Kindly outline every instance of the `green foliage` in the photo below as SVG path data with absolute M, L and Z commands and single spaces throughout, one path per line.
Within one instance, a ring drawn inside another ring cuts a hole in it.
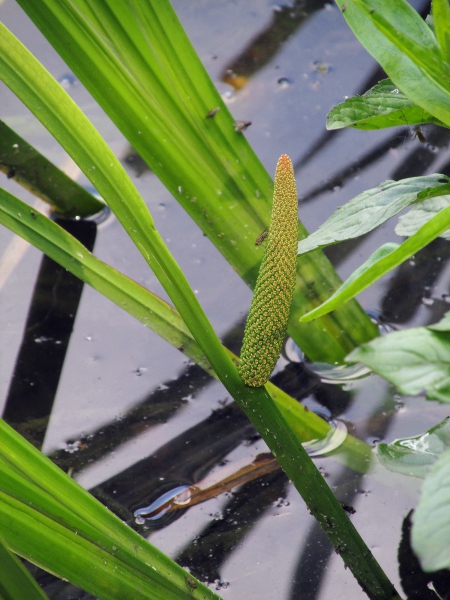
M 97 597 L 106 598 L 162 599 L 177 598 L 218 598 L 216 594 L 200 583 L 193 589 L 188 585 L 186 572 L 145 540 L 109 511 L 40 452 L 34 448 L 0 419 L 0 530 L 7 545 L 12 551 L 57 575 L 73 582 Z
M 298 253 L 303 254 L 312 250 L 325 247 L 331 244 L 355 238 L 368 233 L 410 205 L 430 196 L 435 193 L 440 195 L 448 190 L 448 177 L 438 174 L 410 178 L 399 181 L 386 181 L 374 188 L 360 194 L 338 209 L 313 233 L 298 244 Z
M 48 598 L 35 581 L 28 571 L 16 556 L 9 551 L 0 537 L 0 597 L 4 600 L 23 600 L 25 597 L 28 600 L 44 600 Z
M 450 529 L 450 450 L 446 450 L 436 462 L 425 479 L 420 500 L 413 516 L 412 545 L 414 550 L 421 560 L 421 566 L 426 571 L 434 571 L 450 567 L 449 543 Z
M 404 125 L 416 125 L 428 123 L 445 126 L 443 122 L 435 118 L 423 108 L 413 102 L 388 79 L 381 81 L 372 88 L 360 96 L 351 97 L 331 109 L 327 116 L 327 130 L 334 130 L 351 127 L 363 130 L 375 130 Z
M 442 402 L 450 402 L 450 312 L 437 324 L 426 327 L 420 327 L 392 333 L 360 347 L 354 351 L 347 357 L 350 362 L 361 362 L 392 383 L 404 394 L 418 394 L 424 391 L 427 397 Z
M 144 160 L 244 280 L 254 287 L 262 256 L 261 250 L 254 245 L 256 239 L 269 223 L 273 190 L 272 180 L 241 132 L 235 130 L 234 120 L 203 67 L 168 1 L 142 0 L 123 3 L 110 1 L 89 3 L 79 0 L 63 5 L 56 0 L 37 3 L 32 0 L 19 0 L 21 5 Z M 313 361 L 341 362 L 351 349 L 377 335 L 376 329 L 358 305 L 354 303 L 317 323 L 300 324 L 298 316 L 326 299 L 330 289 L 336 290 L 341 282 L 323 253 L 315 253 L 298 263 L 297 284 L 288 333 Z M 24 101 L 60 142 L 67 144 L 72 124 L 58 123 L 59 105 L 65 110 L 66 102 L 63 98 L 52 106 L 45 98 L 56 92 L 48 77 L 41 77 L 36 70 L 34 87 L 23 91 L 20 77 L 9 80 L 16 94 L 25 93 Z M 102 167 L 91 152 L 85 164 L 79 163 L 105 198 L 94 179 Z M 304 237 L 308 234 L 300 223 L 299 234 Z M 30 103 L 32 91 L 35 95 L 34 110 Z M 145 229 L 149 226 L 147 217 L 142 222 Z M 213 109 L 215 113 L 211 119 L 206 117 Z M 319 281 L 314 274 L 318 272 L 323 273 Z
M 342 8 L 346 5 L 343 15 L 357 37 L 372 56 L 377 60 L 393 83 L 415 104 L 448 126 L 450 125 L 450 77 L 447 63 L 443 59 L 441 50 L 432 31 L 415 10 L 404 0 L 392 0 L 385 2 L 378 0 L 350 0 L 346 2 L 337 0 L 337 4 Z
M 380 461 L 385 467 L 394 472 L 398 472 L 410 476 L 424 478 L 429 471 L 430 468 L 438 459 L 450 446 L 450 421 L 448 417 L 447 419 L 423 433 L 413 437 L 398 439 L 390 443 L 381 443 L 377 445 L 377 454 Z
M 230 126 L 231 118 L 214 89 L 167 2 L 94 3 L 74 2 L 69 5 L 49 0 L 38 5 L 24 0 L 21 4 L 26 7 L 82 79 L 173 193 L 180 195 L 227 258 L 250 281 L 254 278 L 259 260 L 253 243 L 267 219 L 272 182 L 239 132 Z M 346 540 L 345 562 L 372 598 L 384 598 L 393 588 L 299 441 L 298 433 L 290 427 L 266 388 L 249 388 L 242 382 L 231 356 L 220 343 L 188 283 L 161 238 L 144 203 L 114 155 L 85 116 L 41 65 L 4 27 L 0 25 L 0 73 L 3 80 L 47 128 L 82 169 L 115 214 L 164 287 L 185 323 L 184 336 L 189 332 L 218 378 L 251 420 L 335 546 Z M 26 445 L 17 457 L 17 441 L 4 429 L 3 495 L 0 503 L 1 527 L 8 547 L 103 598 L 148 597 L 150 585 L 152 597 L 215 596 L 198 584 L 194 595 L 183 571 L 148 545 L 107 513 L 56 468 L 51 473 Z M 128 294 L 134 311 L 142 317 L 142 308 L 156 305 L 130 283 L 118 292 L 125 279 L 105 267 L 31 210 L 13 216 L 7 205 L 11 197 L 2 194 L 4 222 L 66 264 L 77 255 L 72 270 L 116 301 Z M 370 338 L 375 328 L 364 315 L 359 329 L 354 327 L 354 317 L 362 313 L 358 307 L 313 328 L 307 340 L 323 356 L 338 358 L 358 340 Z M 337 278 L 320 252 L 303 262 L 301 276 L 307 281 L 323 267 L 324 277 L 323 290 L 336 287 Z M 236 233 L 247 225 L 249 239 L 241 244 L 236 241 Z M 24 470 L 27 458 L 33 462 L 36 479 L 31 479 Z M 205 118 L 212 108 L 221 108 L 213 119 Z M 301 291 L 297 295 L 297 312 L 304 301 Z M 147 579 L 147 588 L 141 585 L 142 576 Z M 167 330 L 163 318 L 158 325 Z M 347 320 L 353 327 L 342 327 Z

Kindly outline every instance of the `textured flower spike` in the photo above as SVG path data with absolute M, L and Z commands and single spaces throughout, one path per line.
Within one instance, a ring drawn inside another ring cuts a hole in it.
M 298 203 L 293 168 L 290 158 L 286 155 L 282 155 L 277 164 L 275 176 L 273 206 L 265 254 L 260 268 L 246 325 L 239 366 L 239 373 L 246 384 L 253 387 L 263 386 L 268 380 L 277 362 L 286 333 L 295 284 L 298 240 Z

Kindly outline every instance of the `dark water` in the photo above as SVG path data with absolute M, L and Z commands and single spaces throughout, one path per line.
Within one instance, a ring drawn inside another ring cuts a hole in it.
M 268 466 L 260 477 L 227 490 L 216 483 L 268 450 L 219 384 L 140 324 L 88 288 L 82 289 L 33 250 L 22 250 L 5 231 L 0 232 L 0 247 L 13 271 L 0 267 L 2 336 L 0 390 L 5 417 L 121 517 L 202 580 L 219 589 L 224 598 L 330 600 L 366 597 L 313 521 L 295 490 L 280 471 Z M 295 166 L 301 203 L 300 218 L 313 231 L 336 207 L 382 181 L 434 172 L 449 173 L 448 131 L 424 127 L 425 144 L 407 128 L 368 133 L 355 131 L 326 133 L 325 113 L 345 96 L 362 92 L 384 76 L 352 36 L 337 7 L 321 2 L 297 2 L 288 7 L 265 1 L 206 1 L 173 3 L 199 54 L 237 120 L 253 122 L 244 132 L 270 173 L 280 154 L 289 153 Z M 14 4 L 0 6 L 2 19 L 64 84 L 119 155 L 146 200 L 161 233 L 181 265 L 218 333 L 231 349 L 238 350 L 251 293 L 136 156 Z M 273 381 L 314 410 L 341 423 L 353 435 L 373 446 L 378 441 L 418 434 L 448 416 L 447 408 L 423 399 L 398 397 L 389 385 L 373 376 L 332 385 L 283 357 Z M 417 502 L 420 482 L 387 472 L 374 461 L 369 475 L 343 465 L 338 453 L 314 459 L 339 499 L 355 509 L 351 518 L 391 579 L 400 588 L 397 556 L 404 518 Z M 400 327 L 437 322 L 449 307 L 449 243 L 439 240 L 359 297 L 365 309 L 378 309 L 386 321 Z M 158 294 L 162 289 L 112 217 L 98 226 L 82 225 L 97 255 Z M 177 488 L 205 482 L 206 477 L 217 495 L 186 510 L 177 510 L 160 518 L 136 524 L 134 513 Z M 58 148 L 18 103 L 2 88 L 6 121 L 60 166 L 70 168 Z M 352 242 L 333 247 L 328 253 L 342 277 L 346 277 L 380 245 L 395 238 L 390 222 L 379 231 Z M 51 598 L 83 597 L 67 585 L 46 579 Z M 34 396 L 29 407 L 19 399 L 31 385 Z

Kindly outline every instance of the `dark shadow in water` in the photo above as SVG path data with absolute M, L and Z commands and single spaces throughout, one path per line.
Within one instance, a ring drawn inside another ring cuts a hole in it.
M 176 556 L 176 560 L 182 567 L 188 567 L 194 576 L 205 582 L 213 582 L 221 579 L 220 571 L 223 564 L 229 557 L 268 509 L 273 508 L 278 502 L 282 505 L 288 483 L 288 479 L 281 470 L 280 471 L 266 475 L 241 487 L 237 494 L 229 494 L 230 497 L 217 519 L 212 521 L 197 535 L 195 539 Z
M 410 511 L 403 521 L 402 528 L 402 535 L 398 550 L 399 573 L 403 589 L 407 595 L 408 600 L 438 600 L 439 597 L 443 600 L 450 600 L 450 570 L 444 569 L 434 572 L 425 573 L 422 569 L 418 559 L 414 553 L 411 545 L 412 511 Z M 428 587 L 428 582 L 431 581 L 439 596 Z
M 41 448 L 57 390 L 84 283 L 45 255 L 43 255 L 27 318 L 24 333 L 12 377 L 2 418 L 12 426 L 35 446 Z M 56 222 L 85 245 L 90 251 L 94 247 L 97 226 L 95 222 L 57 219 Z

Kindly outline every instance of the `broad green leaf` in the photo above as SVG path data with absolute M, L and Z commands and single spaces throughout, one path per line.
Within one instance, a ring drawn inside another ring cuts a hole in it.
M 151 168 L 245 281 L 253 288 L 263 252 L 254 242 L 268 224 L 273 190 L 272 180 L 247 142 L 243 133 L 235 130 L 233 118 L 210 79 L 167 0 L 148 0 L 87 2 L 78 0 L 62 5 L 59 0 L 47 0 L 37 3 L 32 0 L 20 0 L 20 4 L 46 36 L 74 72 Z M 318 323 L 300 324 L 298 318 L 305 310 L 324 300 L 331 289 L 336 290 L 342 282 L 323 253 L 315 253 L 299 264 L 296 290 L 288 331 L 309 357 L 314 361 L 339 362 L 354 347 L 378 334 L 376 328 L 357 304 L 353 303 Z M 20 72 L 25 58 L 20 50 L 21 61 L 13 60 L 16 50 L 12 39 L 7 38 L 1 51 L 5 67 L 0 66 L 0 76 L 50 130 L 91 179 L 96 174 L 95 186 L 107 203 L 107 194 L 99 189 L 98 177 L 103 167 L 95 161 L 100 149 L 90 152 L 89 162 L 83 164 L 67 145 L 67 136 L 84 132 L 72 121 L 60 123 L 59 115 L 68 116 L 67 104 L 36 66 L 25 74 Z M 23 90 L 23 79 L 33 81 L 33 85 Z M 308 234 L 300 223 L 299 234 L 304 237 Z M 136 217 L 147 228 L 146 222 L 136 210 Z M 212 109 L 218 109 L 212 118 L 206 118 Z M 107 179 L 112 170 L 105 163 Z M 121 197 L 129 197 L 125 190 Z
M 396 386 L 399 391 L 404 394 L 414 395 L 424 392 L 428 399 L 433 399 L 442 402 L 450 402 L 450 332 L 448 328 L 449 321 L 448 316 L 441 328 L 422 327 L 391 333 L 362 346 L 352 352 L 347 358 L 350 362 L 361 362 Z
M 448 417 L 446 419 L 426 432 L 417 436 L 406 438 L 398 439 L 391 443 L 380 443 L 377 447 L 377 454 L 380 461 L 389 470 L 411 476 L 423 478 L 428 473 L 430 466 L 434 464 L 442 453 L 446 451 L 450 446 L 450 421 Z
M 8 549 L 0 536 L 0 597 L 3 600 L 24 600 L 25 597 L 28 600 L 48 600 L 47 596 L 42 590 L 22 563 Z
M 447 207 L 450 203 L 450 195 L 445 195 L 425 200 L 414 206 L 404 215 L 400 216 L 395 232 L 400 236 L 404 236 L 409 237 L 417 232 L 423 224 L 429 221 L 437 213 Z M 450 241 L 450 231 L 447 230 L 439 236 Z
M 402 263 L 450 228 L 450 206 L 442 210 L 434 216 L 426 223 L 412 236 L 400 245 L 387 244 L 377 251 L 362 266 L 357 269 L 335 294 L 330 297 L 325 303 L 300 318 L 307 321 L 328 313 L 355 296 L 393 269 Z
M 421 193 L 440 188 L 439 184 L 449 180 L 446 176 L 438 174 L 410 178 L 399 181 L 387 181 L 377 186 L 360 194 L 338 209 L 313 233 L 298 244 L 298 253 L 303 254 L 317 248 L 322 248 L 331 244 L 361 236 L 371 231 L 408 206 L 416 202 Z
M 404 0 L 390 0 L 389 2 L 381 0 L 337 0 L 338 5 L 343 8 L 345 3 L 344 17 L 356 36 L 368 51 L 380 64 L 394 84 L 413 102 L 447 125 L 450 126 L 450 77 L 448 65 L 442 58 L 442 54 L 432 31 L 415 10 Z
M 327 130 L 333 130 L 351 127 L 363 130 L 376 130 L 395 126 L 414 125 L 433 123 L 440 125 L 444 124 L 410 100 L 388 79 L 381 81 L 372 88 L 360 96 L 351 97 L 331 109 L 327 116 Z
M 422 489 L 421 498 L 413 516 L 412 543 L 413 548 L 420 560 L 422 568 L 426 571 L 434 571 L 450 567 L 450 450 L 447 450 L 437 461 L 425 479 Z
M 55 212 L 68 218 L 91 216 L 105 208 L 104 204 L 67 176 L 12 130 L 2 121 L 0 121 L 0 170 L 49 204 Z
M 87 492 L 0 419 L 0 530 L 4 540 L 12 551 L 53 573 L 72 582 L 95 596 L 106 600 L 130 598 L 135 599 L 158 599 L 219 598 L 214 592 L 196 580 L 195 587 L 189 584 L 188 578 L 194 581 L 184 570 L 151 545 L 103 506 Z
M 449 63 L 450 61 L 450 6 L 448 0 L 432 0 L 432 8 L 433 22 L 434 24 L 436 37 L 442 54 L 443 60 Z

